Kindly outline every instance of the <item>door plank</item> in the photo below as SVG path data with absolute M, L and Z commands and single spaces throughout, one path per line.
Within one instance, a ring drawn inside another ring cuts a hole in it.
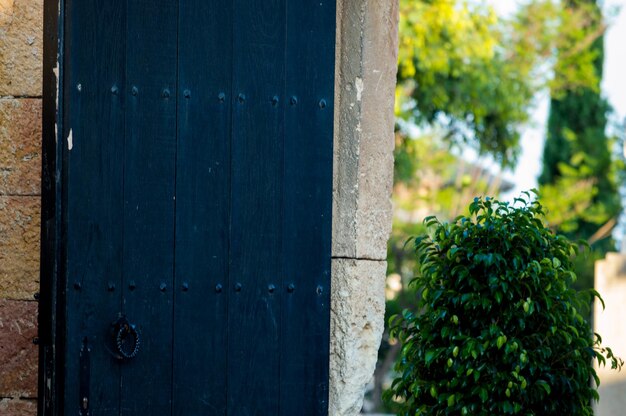
M 232 1 L 180 0 L 179 11 L 179 72 L 178 133 L 176 203 L 176 268 L 174 334 L 174 387 L 173 406 L 175 415 L 226 415 L 226 407 L 228 318 L 228 260 L 229 238 L 231 105 L 232 33 Z
M 330 274 L 332 221 L 333 117 L 335 38 L 335 0 L 287 0 L 286 59 L 286 95 L 300 97 L 299 104 L 285 109 L 284 255 L 285 279 L 298 285 L 298 290 L 283 299 L 281 336 L 280 415 L 307 415 L 324 416 L 328 414 L 329 339 L 330 313 Z
M 87 337 L 87 345 L 91 350 L 91 377 L 85 378 L 90 392 L 87 404 L 91 415 L 119 415 L 119 366 L 107 348 L 109 325 L 120 308 L 120 285 L 122 273 L 122 229 L 123 203 L 122 192 L 123 175 L 122 164 L 124 144 L 124 129 L 123 96 L 112 94 L 112 87 L 122 87 L 124 82 L 125 40 L 125 2 L 120 0 L 95 0 L 87 2 L 71 2 L 70 12 L 72 24 L 69 29 L 67 40 L 71 46 L 67 90 L 70 99 L 65 101 L 69 124 L 63 145 L 66 149 L 66 172 L 67 246 L 66 307 L 67 325 L 65 357 L 65 414 L 78 414 L 82 399 L 79 395 L 80 374 L 79 357 L 83 340 Z
M 234 0 L 233 77 L 233 103 L 231 237 L 228 366 L 228 412 L 229 416 L 278 415 L 280 332 L 280 297 L 284 295 L 281 269 L 283 140 L 282 111 L 284 103 L 284 0 Z
M 126 90 L 127 104 L 124 173 L 124 270 L 123 307 L 129 321 L 137 325 L 142 334 L 141 350 L 137 356 L 122 365 L 121 415 L 171 415 L 172 381 L 172 347 L 174 240 L 174 219 L 176 128 L 177 0 L 136 0 L 127 2 L 127 75 Z

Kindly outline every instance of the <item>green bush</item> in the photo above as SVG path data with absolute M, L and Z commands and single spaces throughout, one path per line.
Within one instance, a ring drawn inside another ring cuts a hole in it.
M 399 402 L 402 415 L 593 415 L 591 402 L 598 399 L 597 386 L 599 381 L 593 366 L 594 359 L 604 365 L 608 358 L 613 368 L 620 368 L 623 363 L 609 348 L 602 348 L 600 336 L 593 333 L 583 314 L 598 293 L 594 290 L 579 293 L 569 286 L 577 277 L 572 271 L 572 258 L 578 254 L 578 245 L 552 233 L 542 222 L 543 212 L 540 203 L 517 198 L 513 205 L 488 198 L 475 198 L 469 207 L 470 216 L 460 216 L 451 223 L 440 223 L 434 216 L 425 219 L 431 235 L 414 239 L 421 272 L 412 282 L 419 295 L 415 313 L 408 310 L 390 320 L 391 333 L 402 343 L 401 357 L 396 366 L 397 376 L 385 398 Z

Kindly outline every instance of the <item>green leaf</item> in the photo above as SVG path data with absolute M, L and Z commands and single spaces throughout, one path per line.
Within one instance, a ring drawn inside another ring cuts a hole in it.
M 436 358 L 436 353 L 434 350 L 430 350 L 425 352 L 425 362 L 427 366 Z
M 497 348 L 500 349 L 506 343 L 507 339 L 507 337 L 503 335 L 504 336 L 499 336 L 497 339 Z
M 549 385 L 546 381 L 542 380 L 538 380 L 535 384 L 539 387 L 543 389 L 548 395 L 551 394 L 551 389 Z
M 482 388 L 480 388 L 479 392 L 479 396 L 482 402 L 485 403 L 488 399 L 488 394 L 486 389 Z
M 601 302 L 603 310 L 605 309 L 605 303 L 603 299 L 600 294 L 596 290 L 592 288 L 593 289 L 588 289 L 588 292 L 598 299 Z
M 494 294 L 494 296 L 496 300 L 497 303 L 500 304 L 502 300 L 502 296 L 503 296 L 501 292 L 500 291 L 496 291 Z
M 453 394 L 449 396 L 447 402 L 448 407 L 450 407 L 454 406 L 455 402 L 455 395 Z

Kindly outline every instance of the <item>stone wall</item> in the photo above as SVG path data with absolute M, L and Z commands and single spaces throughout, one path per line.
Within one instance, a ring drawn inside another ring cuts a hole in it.
M 41 72 L 42 50 L 42 14 L 43 0 L 0 0 L 0 415 L 30 415 L 36 412 L 37 349 L 32 340 L 36 336 L 37 304 L 32 297 L 39 287 L 39 253 L 41 137 Z
M 612 348 L 616 355 L 626 359 L 626 327 L 623 322 L 626 314 L 626 254 L 620 253 L 607 253 L 606 259 L 595 262 L 595 288 L 602 296 L 605 302 L 606 307 L 603 311 L 602 304 L 596 299 L 594 309 L 594 332 L 600 333 L 604 345 Z M 610 369 L 610 365 L 606 367 L 598 367 L 596 362 L 596 370 L 601 381 L 599 388 L 600 401 L 595 405 L 595 416 L 612 416 L 624 414 L 626 407 L 626 373 L 625 369 L 619 372 Z
M 393 107 L 397 54 L 397 0 L 338 0 L 337 62 L 333 247 L 333 271 L 330 412 L 331 416 L 352 416 L 358 414 L 362 403 L 364 390 L 373 373 L 383 328 L 386 244 L 391 224 L 390 196 L 393 171 Z M 31 342 L 36 335 L 37 305 L 33 298 L 39 284 L 39 258 L 41 131 L 42 22 L 43 0 L 0 0 L 0 414 L 10 416 L 36 414 L 37 349 Z

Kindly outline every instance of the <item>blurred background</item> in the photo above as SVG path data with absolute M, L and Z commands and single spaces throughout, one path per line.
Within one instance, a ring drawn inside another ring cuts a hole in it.
M 525 190 L 536 188 L 547 211 L 547 221 L 552 229 L 575 240 L 586 240 L 592 249 L 575 260 L 579 288 L 597 287 L 607 302 L 607 309 L 590 309 L 589 318 L 611 348 L 626 358 L 626 325 L 621 317 L 626 315 L 626 256 L 621 249 L 626 227 L 623 206 L 626 202 L 625 137 L 626 115 L 626 9 L 626 0 L 400 0 L 400 42 L 396 104 L 396 134 L 393 231 L 388 247 L 387 318 L 414 304 L 416 295 L 407 287 L 415 271 L 415 260 L 410 248 L 403 245 L 408 237 L 424 233 L 423 218 L 431 214 L 448 221 L 463 213 L 473 196 L 486 195 L 511 200 Z M 394 413 L 393 404 L 383 403 L 380 396 L 394 378 L 393 368 L 400 347 L 384 333 L 376 371 L 367 393 L 363 413 Z M 614 374 L 599 368 L 602 381 L 597 415 L 622 415 L 626 407 L 626 374 Z

